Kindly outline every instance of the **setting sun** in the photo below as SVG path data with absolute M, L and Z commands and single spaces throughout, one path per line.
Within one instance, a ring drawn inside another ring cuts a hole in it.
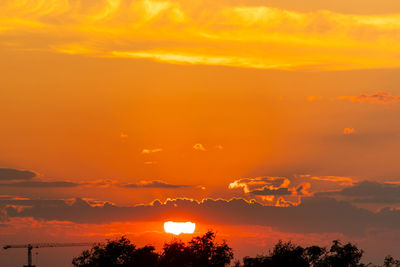
M 175 222 L 169 221 L 164 223 L 164 229 L 166 233 L 170 233 L 176 235 L 178 235 L 182 233 L 188 234 L 192 234 L 194 232 L 195 228 L 195 223 L 189 222 Z

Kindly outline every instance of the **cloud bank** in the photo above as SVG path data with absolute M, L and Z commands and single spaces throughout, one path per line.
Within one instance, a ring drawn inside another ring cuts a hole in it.
M 321 233 L 328 232 L 362 236 L 371 230 L 396 230 L 400 222 L 400 210 L 384 209 L 376 213 L 356 207 L 347 202 L 340 201 L 330 198 L 318 197 L 305 199 L 299 206 L 286 208 L 262 205 L 256 202 L 249 202 L 242 199 L 221 200 L 206 199 L 200 202 L 187 199 L 179 199 L 169 200 L 164 203 L 156 201 L 149 205 L 139 205 L 131 207 L 122 207 L 107 203 L 92 205 L 83 199 L 77 199 L 73 202 L 58 200 L 23 200 L 1 199 L 0 204 L 7 217 L 31 217 L 41 220 L 47 220 L 70 221 L 78 223 L 90 223 L 99 224 L 117 221 L 141 221 L 176 220 L 180 219 L 206 223 L 219 223 L 229 225 L 253 225 L 268 226 L 280 231 L 304 233 Z
M 387 204 L 394 203 L 400 203 L 400 185 L 398 184 L 381 183 L 372 181 L 364 181 L 357 183 L 352 186 L 344 188 L 340 190 L 327 192 L 321 192 L 316 194 L 320 196 L 340 197 L 344 198 L 349 201 L 355 202 L 366 203 L 383 203 Z

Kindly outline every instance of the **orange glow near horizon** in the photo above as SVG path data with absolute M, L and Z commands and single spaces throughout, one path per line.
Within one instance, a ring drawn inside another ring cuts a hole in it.
M 170 233 L 175 235 L 179 235 L 183 233 L 186 234 L 190 234 L 194 233 L 196 225 L 194 224 L 196 223 L 188 222 L 175 222 L 169 221 L 164 223 L 164 229 L 166 233 Z

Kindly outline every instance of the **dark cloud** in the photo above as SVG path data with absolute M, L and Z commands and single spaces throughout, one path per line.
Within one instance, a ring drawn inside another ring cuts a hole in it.
M 0 182 L 0 187 L 27 188 L 68 188 L 82 186 L 117 186 L 125 188 L 153 188 L 166 189 L 170 188 L 172 189 L 190 187 L 192 186 L 187 185 L 182 185 L 170 184 L 160 180 L 141 181 L 137 183 L 120 183 L 117 181 L 100 181 L 102 180 L 94 181 L 79 182 L 65 181 L 43 181 L 39 180 L 27 181 L 11 181 L 16 179 L 10 179 L 10 181 Z
M 40 207 L 58 207 L 68 203 L 68 202 L 64 200 L 54 199 L 50 200 L 44 199 L 23 199 L 17 198 L 10 197 L 6 198 L 0 199 L 0 206 L 7 206 L 11 205 L 16 206 L 21 206 Z
M 0 168 L 0 181 L 3 180 L 29 180 L 35 177 L 36 177 L 36 173 L 33 172 L 28 170 L 20 170 L 8 168 Z
M 267 196 L 273 195 L 277 196 L 290 195 L 293 193 L 288 189 L 290 188 L 276 188 L 278 189 L 262 188 L 264 189 L 259 189 L 251 191 L 250 193 L 254 195 Z
M 59 187 L 57 188 L 63 187 L 61 188 L 70 187 L 76 187 L 82 185 L 78 183 L 69 182 L 65 181 L 54 181 L 50 182 L 40 181 L 25 181 L 23 182 L 4 183 L 0 183 L 0 187 L 18 187 L 37 188 L 54 188 Z
M 185 185 L 181 185 L 169 184 L 165 182 L 158 180 L 153 180 L 151 181 L 142 181 L 138 183 L 132 183 L 121 185 L 121 187 L 130 188 L 180 188 L 189 187 L 191 186 Z
M 340 190 L 336 191 L 324 192 L 316 193 L 316 195 L 323 196 L 328 196 L 343 197 L 355 202 L 370 203 L 400 203 L 400 185 L 395 184 L 391 184 L 381 183 L 373 181 L 362 181 L 352 186 L 344 188 Z
M 259 196 L 283 196 L 294 195 L 301 196 L 310 194 L 306 191 L 309 189 L 310 185 L 308 183 L 306 184 L 302 184 L 297 187 L 287 188 L 289 187 L 272 188 L 274 187 L 265 187 L 261 189 L 254 190 L 249 192 L 251 194 Z
M 268 226 L 281 231 L 303 233 L 322 233 L 329 232 L 350 235 L 363 235 L 371 229 L 387 229 L 392 230 L 397 229 L 400 224 L 400 210 L 385 209 L 377 213 L 356 207 L 349 203 L 329 198 L 313 197 L 305 199 L 298 207 L 286 207 L 264 206 L 256 202 L 248 202 L 242 199 L 222 200 L 207 199 L 199 202 L 187 199 L 175 199 L 163 203 L 156 201 L 151 205 L 140 205 L 129 207 L 115 206 L 109 203 L 93 206 L 81 199 L 77 199 L 72 203 L 60 200 L 39 201 L 31 200 L 0 200 L 0 206 L 4 207 L 8 217 L 32 217 L 37 219 L 70 221 L 80 223 L 107 223 L 117 221 L 143 221 L 166 220 L 191 220 L 205 224 L 255 225 Z

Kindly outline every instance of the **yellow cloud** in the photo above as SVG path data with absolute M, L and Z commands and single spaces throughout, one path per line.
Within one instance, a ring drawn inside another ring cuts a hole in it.
M 156 61 L 162 62 L 166 62 L 180 64 L 198 64 L 209 65 L 232 66 L 249 68 L 272 69 L 290 69 L 291 65 L 285 64 L 273 64 L 273 62 L 264 61 L 254 58 L 230 57 L 220 57 L 211 55 L 187 54 L 185 52 L 181 53 L 171 53 L 163 51 L 149 51 L 127 52 L 122 52 L 114 51 L 112 54 L 117 57 L 128 58 L 139 58 L 152 59 Z
M 244 178 L 236 180 L 229 184 L 228 188 L 233 189 L 242 188 L 244 193 L 249 193 L 254 190 L 259 189 L 269 188 L 275 190 L 281 188 L 288 188 L 290 184 L 290 180 L 284 177 L 279 177 L 261 176 L 263 177 L 249 178 Z
M 323 181 L 334 182 L 338 183 L 341 185 L 347 185 L 345 186 L 353 185 L 355 181 L 354 179 L 350 177 L 336 176 L 313 176 L 309 174 L 304 174 L 306 175 L 299 175 L 299 177 L 304 178 L 309 178 L 313 180 Z
M 344 128 L 343 133 L 347 135 L 352 134 L 356 131 L 355 130 L 354 128 Z
M 124 133 L 121 133 L 120 136 L 122 142 L 126 142 L 129 137 L 129 135 Z
M 163 151 L 163 149 L 161 148 L 156 148 L 154 149 L 144 149 L 142 150 L 142 154 L 148 154 L 155 153 Z
M 75 1 L 61 0 L 5 0 L 0 2 L 0 37 L 4 40 L 11 38 L 18 48 L 31 48 L 31 39 L 42 38 L 46 40 L 42 45 L 41 50 L 47 49 L 69 54 L 80 54 L 105 57 L 141 58 L 175 64 L 198 64 L 253 68 L 298 69 L 314 70 L 400 67 L 397 55 L 400 48 L 400 14 L 367 15 L 339 13 L 327 10 L 307 12 L 292 11 L 265 5 L 251 6 L 244 1 L 210 1 L 196 2 L 180 0 L 161 1 L 145 0 L 134 1 L 124 0 Z
M 193 145 L 193 149 L 195 150 L 202 151 L 206 151 L 205 147 L 201 144 L 200 143 L 196 143 L 198 144 Z

